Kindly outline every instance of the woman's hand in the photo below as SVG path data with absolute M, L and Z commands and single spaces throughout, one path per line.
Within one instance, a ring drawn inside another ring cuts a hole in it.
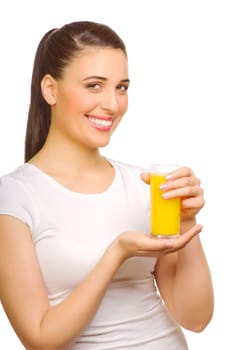
M 195 236 L 201 232 L 202 226 L 198 224 L 195 225 L 182 235 L 176 238 L 168 239 L 170 238 L 157 238 L 150 235 L 139 232 L 133 231 L 125 232 L 119 235 L 114 242 L 120 248 L 123 259 L 124 260 L 131 257 L 137 256 L 156 257 L 160 257 L 163 255 L 177 251 L 185 247 L 192 239 Z
M 187 167 L 182 167 L 169 174 L 167 181 L 163 185 L 161 191 L 161 195 L 163 196 L 164 200 L 177 197 L 181 197 L 181 223 L 195 219 L 196 214 L 201 210 L 205 203 L 203 195 L 203 190 L 200 185 L 200 180 L 196 177 L 191 169 Z M 144 182 L 148 184 L 150 183 L 150 173 L 142 173 L 141 177 Z

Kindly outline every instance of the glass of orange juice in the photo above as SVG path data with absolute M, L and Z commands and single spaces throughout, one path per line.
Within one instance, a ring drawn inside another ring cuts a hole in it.
M 151 213 L 150 211 L 151 219 L 151 234 L 156 237 L 161 238 L 173 238 L 179 236 L 180 232 L 180 220 L 181 200 L 180 198 L 164 199 L 162 196 L 162 192 L 159 186 L 167 181 L 166 175 L 181 167 L 181 166 L 173 164 L 151 164 L 150 169 L 150 187 Z

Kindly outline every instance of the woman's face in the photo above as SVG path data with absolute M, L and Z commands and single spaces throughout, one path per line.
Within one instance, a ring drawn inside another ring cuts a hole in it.
M 61 136 L 71 140 L 71 141 L 90 148 L 104 147 L 109 143 L 111 135 L 118 125 L 122 117 L 127 110 L 128 102 L 127 90 L 129 85 L 127 57 L 121 49 L 101 48 L 88 48 L 81 56 L 76 58 L 65 68 L 63 78 L 56 81 L 55 88 L 55 102 L 52 108 L 52 116 L 51 131 L 57 133 Z

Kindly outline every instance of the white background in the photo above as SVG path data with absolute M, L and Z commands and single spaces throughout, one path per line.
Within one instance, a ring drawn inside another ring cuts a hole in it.
M 129 92 L 130 103 L 128 112 L 112 139 L 111 145 L 102 151 L 107 156 L 138 165 L 145 166 L 154 161 L 173 162 L 189 165 L 201 179 L 205 192 L 206 204 L 199 217 L 199 222 L 205 226 L 201 235 L 212 273 L 215 290 L 215 313 L 211 324 L 200 334 L 185 331 L 191 350 L 226 349 L 247 349 L 246 328 L 247 296 L 246 279 L 246 199 L 247 195 L 246 184 L 246 130 L 247 62 L 247 12 L 244 6 L 245 1 L 212 0 L 150 1 L 81 0 L 75 1 L 9 1 L 2 1 L 0 12 L 0 109 L 0 175 L 12 170 L 22 163 L 25 128 L 29 99 L 29 90 L 33 58 L 38 42 L 47 30 L 75 20 L 92 20 L 106 23 L 118 32 L 127 45 L 129 57 L 131 86 Z M 11 350 L 23 349 L 8 323 L 5 313 L 0 308 L 0 349 Z

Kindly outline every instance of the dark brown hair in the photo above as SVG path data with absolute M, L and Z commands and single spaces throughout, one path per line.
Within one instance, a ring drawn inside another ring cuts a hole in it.
M 94 47 L 106 47 L 120 49 L 127 55 L 125 45 L 119 36 L 109 27 L 103 24 L 87 21 L 73 22 L 65 25 L 59 29 L 53 29 L 47 32 L 41 40 L 37 49 L 34 62 L 31 85 L 31 93 L 29 110 L 26 130 L 25 147 L 25 162 L 31 158 L 41 149 L 45 142 L 47 137 L 51 121 L 51 116 L 50 107 L 42 96 L 41 89 L 41 81 L 46 74 L 50 74 L 53 78 L 57 79 L 62 78 L 64 69 L 71 61 L 76 56 L 89 46 Z

